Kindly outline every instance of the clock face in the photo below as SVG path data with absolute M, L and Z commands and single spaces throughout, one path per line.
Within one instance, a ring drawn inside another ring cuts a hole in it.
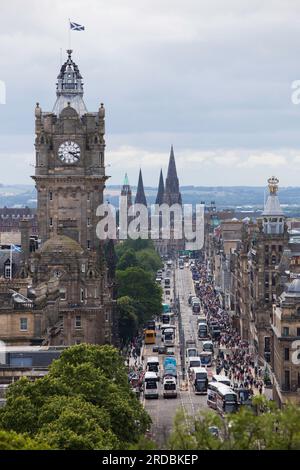
M 80 159 L 80 148 L 78 144 L 72 141 L 66 141 L 59 146 L 58 152 L 58 156 L 60 160 L 64 163 L 68 164 L 72 164 L 77 163 Z
M 59 278 L 61 277 L 63 273 L 62 272 L 61 270 L 57 269 L 55 269 L 53 273 L 54 277 Z

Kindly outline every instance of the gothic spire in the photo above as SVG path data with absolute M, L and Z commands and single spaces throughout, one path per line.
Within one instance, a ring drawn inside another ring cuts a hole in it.
M 62 110 L 69 105 L 77 111 L 80 116 L 88 112 L 83 99 L 83 81 L 78 67 L 72 59 L 71 55 L 73 51 L 70 49 L 67 51 L 68 57 L 65 63 L 61 67 L 60 72 L 57 78 L 57 86 L 56 91 L 57 99 L 53 109 L 53 113 L 59 116 Z
M 125 173 L 125 175 L 123 185 L 121 189 L 121 196 L 127 196 L 127 203 L 128 207 L 132 205 L 132 193 L 127 173 Z
M 155 203 L 156 204 L 160 205 L 163 204 L 164 192 L 164 182 L 162 170 L 161 168 L 159 182 L 158 191 Z
M 176 166 L 174 154 L 173 145 L 172 144 L 171 148 L 169 160 L 168 169 L 165 185 L 164 199 L 164 203 L 171 205 L 176 203 L 178 204 L 182 204 L 181 194 L 179 188 L 179 179 L 178 181 Z
M 140 168 L 138 183 L 137 192 L 135 198 L 135 204 L 142 204 L 146 206 L 147 206 L 147 202 L 144 190 L 143 180 L 142 175 L 141 169 Z

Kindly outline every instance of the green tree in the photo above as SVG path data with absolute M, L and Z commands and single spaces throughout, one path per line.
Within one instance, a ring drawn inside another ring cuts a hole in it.
M 87 402 L 79 396 L 73 397 L 55 396 L 46 401 L 40 412 L 39 419 L 41 426 L 37 438 L 48 442 L 51 448 L 71 450 L 83 449 L 87 450 L 98 449 L 116 449 L 119 445 L 118 440 L 110 428 L 110 418 L 107 411 Z
M 254 409 L 243 407 L 236 413 L 225 415 L 224 420 L 212 412 L 203 412 L 196 416 L 188 418 L 181 413 L 177 413 L 174 423 L 174 428 L 169 440 L 169 447 L 173 450 L 210 450 L 214 449 L 231 450 L 300 450 L 300 411 L 299 407 L 289 404 L 282 409 L 277 409 L 273 403 L 268 401 L 263 397 L 254 397 Z M 211 431 L 218 429 L 218 436 Z
M 138 262 L 136 254 L 134 250 L 132 249 L 127 249 L 122 255 L 119 260 L 117 264 L 117 269 L 120 270 L 124 270 L 130 267 L 134 267 L 138 265 Z
M 152 274 L 140 268 L 129 268 L 124 271 L 117 271 L 118 293 L 119 297 L 128 296 L 133 299 L 135 308 L 137 312 L 139 325 L 143 325 L 148 320 L 159 314 L 162 308 L 162 291 L 153 278 Z
M 110 346 L 101 346 L 82 344 L 68 348 L 61 354 L 60 358 L 52 363 L 48 375 L 31 383 L 28 379 L 21 379 L 9 387 L 6 406 L 0 410 L 0 427 L 8 431 L 21 431 L 39 439 L 47 439 L 53 448 L 70 449 L 102 449 L 125 448 L 132 443 L 136 443 L 145 432 L 151 421 L 149 416 L 131 391 L 128 383 L 127 372 L 122 358 L 117 350 Z
M 50 450 L 50 447 L 47 442 L 34 440 L 26 436 L 24 436 L 13 431 L 0 430 L 0 451 L 7 450 Z
M 136 309 L 135 309 L 133 300 L 129 296 L 124 296 L 117 299 L 117 303 L 119 323 L 119 334 L 123 344 L 127 343 L 137 334 L 138 328 L 138 319 Z
M 152 240 L 148 239 L 143 239 L 139 238 L 135 240 L 129 238 L 129 239 L 126 240 L 116 245 L 115 250 L 118 260 L 120 260 L 120 259 L 125 252 L 129 250 L 133 250 L 136 255 L 139 251 L 144 250 L 150 250 L 154 252 L 155 252 L 155 248 Z
M 152 272 L 154 274 L 162 267 L 162 263 L 160 257 L 157 253 L 157 252 L 151 249 L 147 248 L 148 249 L 144 249 L 137 252 L 136 256 L 138 263 L 139 267 L 143 269 L 148 272 Z

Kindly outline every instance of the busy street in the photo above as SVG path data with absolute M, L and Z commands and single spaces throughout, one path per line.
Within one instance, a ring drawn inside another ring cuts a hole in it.
M 131 373 L 130 378 L 144 406 L 151 416 L 152 424 L 149 434 L 160 446 L 164 445 L 171 431 L 176 412 L 181 409 L 186 420 L 202 411 L 210 409 L 222 415 L 226 412 L 234 412 L 241 406 L 251 406 L 252 395 L 265 393 L 262 369 L 258 366 L 250 352 L 248 343 L 242 340 L 233 326 L 230 316 L 221 306 L 221 297 L 215 290 L 209 277 L 205 264 L 187 259 L 167 262 L 156 281 L 160 282 L 163 289 L 163 308 L 167 311 L 155 319 L 155 326 L 148 325 L 144 333 L 144 339 L 141 347 L 133 346 L 128 359 Z M 168 378 L 173 380 L 174 393 L 166 392 L 166 382 Z M 217 405 L 217 393 L 223 393 L 225 398 Z M 166 334 L 170 329 L 172 333 L 169 348 Z M 166 370 L 166 365 L 170 360 L 175 368 Z M 151 338 L 151 328 L 155 328 L 155 335 Z M 225 402 L 229 396 L 231 401 Z

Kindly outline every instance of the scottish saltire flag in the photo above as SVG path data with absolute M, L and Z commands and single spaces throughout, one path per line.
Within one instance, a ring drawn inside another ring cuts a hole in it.
M 85 29 L 85 27 L 81 25 L 74 22 L 71 22 L 70 20 L 70 28 L 71 30 L 80 31 L 84 31 Z
M 11 244 L 11 250 L 14 252 L 22 252 L 22 249 L 19 247 L 13 244 Z

